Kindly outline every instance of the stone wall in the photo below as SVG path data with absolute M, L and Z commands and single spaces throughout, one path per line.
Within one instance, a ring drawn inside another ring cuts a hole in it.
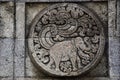
M 120 53 L 119 55 L 120 47 L 120 30 L 119 21 L 120 13 L 119 9 L 120 7 L 119 5 L 120 1 L 118 0 L 108 0 L 110 1 L 104 0 L 56 0 L 18 0 L 14 1 L 10 0 L 0 0 L 0 80 L 48 80 L 57 80 L 61 79 L 70 80 L 68 79 L 75 80 L 120 80 Z M 28 53 L 28 44 L 27 44 L 30 26 L 31 21 L 32 21 L 36 14 L 44 8 L 48 6 L 59 2 L 74 2 L 80 4 L 82 4 L 88 7 L 92 10 L 97 13 L 103 23 L 105 32 L 105 38 L 106 38 L 104 54 L 100 62 L 94 67 L 95 68 L 89 71 L 89 72 L 77 77 L 72 77 L 68 78 L 68 77 L 63 78 L 59 77 L 52 77 L 45 74 L 41 71 L 36 68 L 31 61 L 29 56 Z

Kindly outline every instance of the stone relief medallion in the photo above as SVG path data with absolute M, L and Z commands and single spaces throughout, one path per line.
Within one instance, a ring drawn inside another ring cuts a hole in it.
M 104 35 L 103 26 L 101 22 L 98 18 L 95 13 L 92 12 L 87 8 L 81 5 L 70 3 L 60 3 L 51 6 L 39 12 L 38 14 L 33 21 L 31 25 L 31 28 L 28 42 L 29 50 L 30 57 L 33 62 L 37 67 L 46 72 L 52 75 L 61 76 L 76 76 L 81 74 L 91 69 L 99 60 L 103 53 L 105 39 Z

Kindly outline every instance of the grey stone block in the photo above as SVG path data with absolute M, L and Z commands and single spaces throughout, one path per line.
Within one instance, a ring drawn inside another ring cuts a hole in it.
M 120 49 L 120 38 L 116 38 L 110 37 L 109 40 L 109 62 L 110 70 L 110 74 L 111 78 L 113 76 L 117 77 L 115 76 L 120 76 L 120 53 L 119 55 Z
M 38 3 L 34 4 L 27 4 L 26 7 L 26 37 L 30 36 L 29 35 L 30 28 L 30 24 L 39 11 L 40 11 L 46 7 L 50 5 L 51 4 L 43 3 L 36 4 Z
M 0 76 L 3 77 L 7 77 L 5 76 L 12 77 L 13 75 L 13 53 L 14 43 L 13 39 L 0 39 Z
M 108 28 L 108 36 L 111 37 L 115 36 L 114 31 L 115 31 L 114 28 Z
M 91 2 L 86 2 L 88 3 L 84 3 L 82 4 L 86 6 L 97 14 L 102 22 L 103 22 L 105 26 L 103 27 L 107 27 L 106 24 L 107 26 L 108 18 L 108 8 L 107 4 L 109 3 L 105 2 L 100 2 L 102 3 L 98 2 L 95 3 Z
M 109 78 L 103 77 L 85 77 L 83 78 L 71 79 L 65 79 L 68 80 L 111 80 Z
M 45 76 L 42 71 L 38 70 L 33 64 L 30 59 L 29 56 L 27 56 L 26 61 L 26 77 L 39 77 L 41 80 L 41 78 L 45 78 L 46 74 Z
M 108 1 L 106 0 L 17 0 L 17 2 L 79 2 L 92 1 Z
M 15 57 L 14 55 L 15 59 L 15 66 L 14 70 L 15 72 L 14 71 L 15 75 L 13 76 L 18 77 L 19 77 L 23 76 L 24 78 L 25 74 L 25 69 L 24 71 L 25 65 L 25 3 L 16 3 L 16 32 L 15 36 L 16 34 L 15 45 Z
M 14 28 L 14 6 L 13 2 L 9 2 L 5 3 L 0 3 L 0 37 L 8 37 L 13 38 Z
M 13 0 L 0 0 L 1 2 L 10 1 L 15 1 Z
M 116 15 L 116 0 L 109 0 L 108 5 L 109 3 L 108 8 L 108 20 L 109 18 L 108 25 L 109 29 L 110 27 L 115 28 L 115 24 L 116 20 L 115 21 Z
M 117 29 L 116 36 L 120 36 L 120 0 L 117 0 Z
M 13 78 L 1 78 L 0 80 L 13 80 Z
M 16 3 L 16 38 L 19 39 L 24 39 L 25 37 L 25 3 Z
M 112 77 L 111 80 L 120 80 L 120 77 Z
M 18 77 L 22 77 L 20 76 L 24 77 L 25 75 L 24 76 L 25 72 L 25 69 L 24 71 L 25 65 L 25 40 L 23 39 L 16 39 L 15 42 L 15 51 L 14 55 L 15 59 L 14 58 L 15 65 L 14 69 L 15 73 L 14 71 L 15 75 L 13 76 Z
M 87 73 L 86 74 L 85 76 L 88 77 L 104 77 L 108 76 L 108 73 L 109 69 L 108 71 L 107 59 L 105 55 L 103 55 L 103 56 L 98 65 L 95 65 L 97 66 L 93 68 L 95 69 L 93 69 Z M 105 53 L 104 54 L 108 54 L 106 53 Z
M 16 78 L 16 80 L 53 80 L 51 79 L 46 79 L 34 78 Z

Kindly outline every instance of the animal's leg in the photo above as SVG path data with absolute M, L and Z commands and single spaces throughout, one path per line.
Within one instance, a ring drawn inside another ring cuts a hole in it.
M 60 58 L 55 58 L 57 59 L 53 59 L 55 60 L 56 70 L 59 71 L 59 70 Z
M 81 60 L 79 56 L 77 56 L 77 61 L 78 67 L 79 69 L 83 67 L 81 64 Z
M 76 65 L 76 55 L 75 55 L 70 58 L 71 60 L 71 62 L 73 67 L 73 71 L 76 71 L 77 70 Z M 74 54 L 76 54 L 75 52 Z

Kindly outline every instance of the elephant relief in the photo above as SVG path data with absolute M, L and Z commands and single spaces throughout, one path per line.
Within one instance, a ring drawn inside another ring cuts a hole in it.
M 56 70 L 59 70 L 59 66 L 61 61 L 65 61 L 70 60 L 72 64 L 73 70 L 74 71 L 75 71 L 79 68 L 77 67 L 76 66 L 76 61 L 79 59 L 83 59 L 82 58 L 87 61 L 89 61 L 90 57 L 89 55 L 84 53 L 82 50 L 90 50 L 91 46 L 90 48 L 90 43 L 88 47 L 87 48 L 82 38 L 81 37 L 77 37 L 75 38 L 74 38 L 70 40 L 59 42 L 55 44 L 55 45 L 51 47 L 49 53 L 53 60 L 54 60 L 56 68 Z M 78 63 L 78 64 L 82 65 L 79 63 Z M 78 60 L 80 61 L 82 60 Z
M 38 67 L 53 75 L 62 76 L 76 76 L 81 74 L 87 71 L 95 65 L 98 61 L 103 53 L 104 49 L 105 42 L 104 30 L 103 26 L 99 18 L 93 14 L 91 10 L 90 10 L 86 7 L 85 6 L 72 3 L 59 3 L 61 4 L 56 4 L 41 11 L 37 16 L 31 25 L 30 33 L 29 38 L 30 38 L 28 41 L 30 56 L 35 64 L 37 64 Z

